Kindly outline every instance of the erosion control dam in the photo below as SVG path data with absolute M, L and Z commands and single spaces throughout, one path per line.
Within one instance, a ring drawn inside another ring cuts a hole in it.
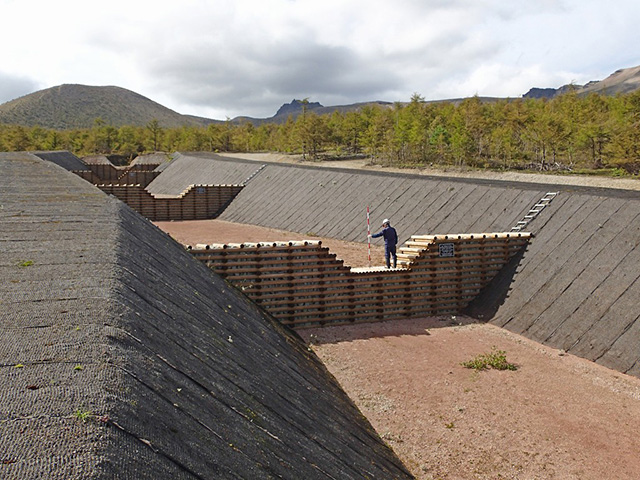
M 302 340 L 133 209 L 71 172 L 88 170 L 81 160 L 66 152 L 0 153 L 0 320 L 1 478 L 41 478 L 412 478 Z M 216 218 L 350 241 L 366 242 L 365 210 L 370 207 L 372 226 L 389 217 L 400 236 L 400 245 L 446 235 L 463 238 L 472 233 L 497 233 L 501 241 L 524 232 L 527 240 L 505 263 L 464 309 L 467 314 L 639 378 L 640 199 L 637 191 L 424 176 L 278 164 L 226 158 L 215 155 L 181 153 L 159 167 L 145 191 L 157 200 L 180 195 L 194 185 L 240 185 Z
M 391 218 L 402 246 L 414 235 L 468 234 L 474 232 L 530 232 L 533 236 L 526 248 L 516 256 L 467 308 L 466 312 L 480 321 L 491 322 L 540 342 L 586 358 L 619 371 L 639 376 L 640 310 L 636 307 L 639 291 L 640 191 L 552 184 L 499 181 L 480 179 L 425 176 L 259 162 L 204 153 L 179 153 L 156 169 L 161 172 L 146 188 L 153 195 L 178 195 L 194 184 L 241 185 L 242 189 L 217 217 L 223 220 L 256 225 L 357 242 L 366 242 L 365 208 L 370 207 L 372 225 L 378 225 L 383 218 Z M 40 154 L 68 169 L 77 168 L 69 153 L 52 152 Z
M 220 219 L 366 243 L 365 207 L 370 205 L 372 225 L 377 225 L 384 217 L 391 218 L 403 244 L 414 234 L 442 234 L 480 232 L 509 232 L 525 220 L 525 229 L 534 236 L 525 250 L 513 260 L 466 310 L 480 321 L 493 323 L 542 343 L 588 359 L 619 371 L 640 377 L 640 308 L 640 191 L 575 186 L 435 177 L 262 163 L 201 154 L 195 155 L 181 154 L 172 162 L 171 169 L 183 177 L 173 185 L 174 191 L 181 191 L 187 184 L 209 180 L 197 174 L 203 171 L 229 172 L 229 163 L 236 164 L 244 176 L 260 169 L 219 217 Z M 542 210 L 531 218 L 527 218 L 550 192 L 555 194 Z M 160 175 L 156 181 L 172 182 Z M 224 183 L 224 178 L 216 177 L 217 183 Z

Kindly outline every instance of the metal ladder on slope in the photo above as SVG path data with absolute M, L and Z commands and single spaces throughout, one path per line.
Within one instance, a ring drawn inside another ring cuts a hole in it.
M 266 164 L 262 164 L 261 166 L 248 177 L 242 183 L 242 185 L 245 185 L 250 181 L 261 171 L 267 166 Z
M 545 208 L 557 196 L 559 192 L 547 192 L 528 212 L 523 218 L 522 220 L 517 222 L 515 226 L 511 228 L 511 232 L 519 232 Z

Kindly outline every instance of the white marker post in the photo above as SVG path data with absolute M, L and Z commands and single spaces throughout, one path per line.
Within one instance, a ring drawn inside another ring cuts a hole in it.
M 369 207 L 367 204 L 367 227 L 368 247 L 368 264 L 370 268 L 371 266 L 371 243 L 370 224 Z

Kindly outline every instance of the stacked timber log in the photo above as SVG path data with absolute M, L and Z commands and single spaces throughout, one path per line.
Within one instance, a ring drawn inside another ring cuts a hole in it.
M 124 172 L 124 169 L 117 167 L 110 163 L 91 163 L 87 165 L 91 171 L 104 183 L 117 182 Z
M 178 196 L 154 196 L 140 185 L 101 184 L 96 186 L 106 193 L 113 195 L 150 220 L 155 221 L 180 220 L 197 220 L 215 218 L 233 199 L 242 189 L 243 185 L 191 185 Z
M 111 164 L 88 164 L 89 170 L 73 170 L 72 172 L 95 185 L 103 184 L 124 185 L 140 185 L 144 187 L 148 186 L 161 172 L 153 171 L 154 165 L 143 164 L 132 167 L 122 167 L 118 168 Z
M 389 270 L 373 269 L 351 269 L 317 241 L 199 245 L 188 247 L 193 255 L 238 288 L 283 323 L 295 328 L 387 320 L 391 319 L 456 314 L 469 304 L 510 259 L 528 243 L 530 233 L 494 233 L 432 236 L 414 235 L 399 251 L 399 268 Z
M 91 170 L 74 170 L 71 172 L 87 181 L 95 185 L 105 182 L 98 175 Z
M 113 182 L 111 183 L 124 184 L 138 184 L 145 188 L 156 178 L 161 174 L 161 172 L 153 171 L 152 170 L 136 169 L 134 170 L 130 169 L 125 172 L 119 177 L 117 182 Z

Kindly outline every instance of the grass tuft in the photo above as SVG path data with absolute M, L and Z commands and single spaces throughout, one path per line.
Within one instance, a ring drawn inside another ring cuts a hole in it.
M 509 363 L 506 358 L 506 352 L 502 350 L 498 350 L 494 345 L 490 353 L 482 354 L 478 355 L 471 360 L 461 363 L 464 367 L 473 369 L 477 371 L 484 370 L 491 368 L 498 370 L 517 370 L 517 366 L 513 363 Z
M 93 415 L 91 411 L 86 410 L 82 409 L 78 409 L 74 414 L 74 415 L 76 419 L 81 421 L 84 423 L 89 419 L 93 417 Z

